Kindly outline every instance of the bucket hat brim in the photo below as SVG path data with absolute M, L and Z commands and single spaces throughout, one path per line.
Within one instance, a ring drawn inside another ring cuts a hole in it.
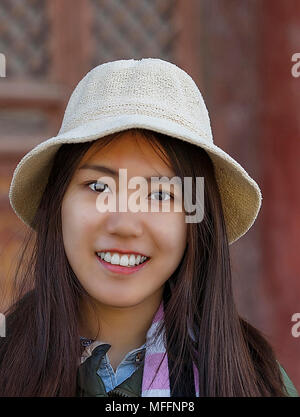
M 132 128 L 142 128 L 165 134 L 182 140 L 203 148 L 211 158 L 214 168 L 216 180 L 219 188 L 225 220 L 229 244 L 233 243 L 246 233 L 253 224 L 261 207 L 262 197 L 260 189 L 256 182 L 252 179 L 241 165 L 229 155 L 213 143 L 208 143 L 207 138 L 199 136 L 199 132 L 194 132 L 190 129 L 180 126 L 175 122 L 157 117 L 148 116 L 139 114 L 106 116 L 98 120 L 93 120 L 72 129 L 49 139 L 39 144 L 23 157 L 17 166 L 14 172 L 9 192 L 10 203 L 17 216 L 28 226 L 32 228 L 32 221 L 40 202 L 50 174 L 56 152 L 63 144 L 80 143 L 97 140 L 105 136 Z

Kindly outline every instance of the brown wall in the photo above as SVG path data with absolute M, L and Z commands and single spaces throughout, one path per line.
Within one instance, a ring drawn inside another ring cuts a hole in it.
M 300 312 L 300 259 L 299 255 L 300 241 L 300 193 L 299 189 L 300 175 L 300 78 L 293 78 L 291 71 L 292 66 L 291 57 L 296 52 L 300 52 L 300 3 L 295 0 L 285 2 L 262 2 L 260 33 L 261 43 L 260 52 L 260 65 L 262 100 L 260 108 L 260 117 L 261 129 L 260 138 L 261 166 L 263 178 L 264 208 L 262 214 L 262 223 L 261 244 L 263 256 L 263 288 L 271 307 L 269 322 L 271 339 L 282 362 L 287 368 L 291 377 L 297 383 L 298 391 L 300 387 L 300 360 L 299 355 L 300 339 L 292 336 L 291 331 L 292 323 L 291 318 L 294 313 Z

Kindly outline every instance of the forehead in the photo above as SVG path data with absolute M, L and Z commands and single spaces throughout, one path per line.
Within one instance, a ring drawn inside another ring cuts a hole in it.
M 164 151 L 161 153 L 161 147 L 155 143 L 151 144 L 148 139 L 144 137 L 141 133 L 133 133 L 129 131 L 120 134 L 116 137 L 111 136 L 113 140 L 104 146 L 102 145 L 103 139 L 96 140 L 83 157 L 80 162 L 78 169 L 87 163 L 92 164 L 99 163 L 108 164 L 116 168 L 132 168 L 148 170 L 150 168 L 160 170 L 158 169 L 163 169 L 165 175 L 174 173 L 173 169 L 167 156 Z

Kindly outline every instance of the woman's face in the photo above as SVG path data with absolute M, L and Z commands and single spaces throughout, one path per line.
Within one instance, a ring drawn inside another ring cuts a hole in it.
M 162 211 L 170 194 L 177 194 L 176 187 L 171 187 L 166 194 L 158 194 L 166 188 L 149 186 L 143 205 L 147 204 L 149 208 L 146 212 L 120 211 L 118 204 L 119 194 L 125 195 L 118 180 L 120 168 L 127 169 L 127 181 L 136 176 L 147 178 L 167 176 L 171 178 L 176 175 L 155 152 L 149 143 L 139 134 L 135 136 L 128 130 L 113 142 L 102 149 L 96 150 L 94 144 L 81 160 L 64 196 L 62 207 L 62 226 L 65 251 L 69 262 L 74 272 L 89 295 L 99 303 L 116 307 L 127 307 L 136 305 L 152 298 L 161 299 L 164 284 L 176 269 L 182 258 L 186 245 L 186 234 L 187 230 L 184 211 L 174 211 L 174 202 L 171 197 L 169 212 Z M 97 208 L 97 197 L 107 191 L 111 196 L 115 193 L 117 204 L 117 211 L 100 212 Z M 116 176 L 103 171 L 82 167 L 86 164 L 105 167 L 116 172 Z M 126 264 L 128 258 L 129 266 L 120 266 L 116 255 L 110 263 L 108 253 L 112 256 L 120 251 L 119 257 Z M 137 267 L 138 257 L 133 254 L 141 254 L 149 258 L 141 267 Z M 127 199 L 129 203 L 130 196 L 140 188 L 128 189 L 126 184 Z M 109 177 L 108 189 L 100 179 L 104 176 Z M 155 212 L 151 211 L 151 200 L 156 208 Z M 102 260 L 100 252 L 107 255 Z M 113 191 L 112 180 L 117 186 Z

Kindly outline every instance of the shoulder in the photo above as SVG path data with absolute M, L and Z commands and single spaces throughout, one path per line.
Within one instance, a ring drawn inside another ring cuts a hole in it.
M 299 395 L 296 389 L 291 380 L 287 374 L 285 370 L 280 364 L 278 361 L 278 364 L 282 377 L 285 388 L 288 394 L 288 396 L 293 397 L 299 397 Z

